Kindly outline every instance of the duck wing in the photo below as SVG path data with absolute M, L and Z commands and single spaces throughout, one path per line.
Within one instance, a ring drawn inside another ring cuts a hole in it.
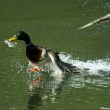
M 64 73 L 65 72 L 70 73 L 74 72 L 78 72 L 80 70 L 75 66 L 71 66 L 73 65 L 62 61 L 58 55 L 58 53 L 53 51 L 49 51 L 48 54 L 53 64 L 56 65 L 59 70 Z

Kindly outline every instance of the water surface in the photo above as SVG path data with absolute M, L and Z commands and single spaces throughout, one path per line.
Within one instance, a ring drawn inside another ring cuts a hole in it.
M 0 110 L 47 110 L 74 110 L 79 110 L 83 109 L 92 110 L 110 110 L 109 96 L 110 97 L 110 43 L 110 22 L 95 25 L 83 30 L 76 30 L 81 26 L 95 19 L 105 15 L 109 13 L 110 7 L 110 2 L 107 0 L 70 0 L 67 1 L 63 0 L 35 0 L 37 1 L 23 0 L 16 1 L 14 0 L 8 1 L 4 0 L 0 0 L 0 46 L 0 52 L 1 50 L 0 59 L 0 106 Z M 25 44 L 19 41 L 16 48 L 10 48 L 5 45 L 3 41 L 8 38 L 20 30 L 26 31 L 30 36 L 33 42 L 36 44 L 50 48 L 56 51 L 65 52 L 65 56 L 61 56 L 64 60 L 73 64 L 77 66 L 82 69 L 85 68 L 90 68 L 89 76 L 85 77 L 83 75 L 76 76 L 72 75 L 64 79 L 58 78 L 46 78 L 44 82 L 45 83 L 41 83 L 40 87 L 30 91 L 29 86 L 29 76 L 26 69 L 28 62 L 25 56 Z M 69 53 L 70 57 L 67 57 Z

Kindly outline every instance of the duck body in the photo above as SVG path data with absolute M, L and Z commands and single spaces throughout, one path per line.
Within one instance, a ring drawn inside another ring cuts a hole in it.
M 41 55 L 42 51 L 41 49 L 40 49 L 35 46 L 26 46 L 26 55 L 29 60 L 30 61 L 34 63 L 38 63 L 40 60 Z
M 70 71 L 71 73 L 71 69 L 73 71 L 72 69 L 76 68 L 70 64 L 64 62 L 60 59 L 58 53 L 59 55 L 59 53 L 45 48 L 40 46 L 35 45 L 32 43 L 28 34 L 22 31 L 18 31 L 20 32 L 17 32 L 14 36 L 9 39 L 9 41 L 13 41 L 20 40 L 24 41 L 26 45 L 26 55 L 29 61 L 34 64 L 37 64 L 43 61 L 47 61 L 49 58 L 53 64 L 57 66 L 59 70 L 63 73 L 64 71 L 68 72 Z
M 26 55 L 30 62 L 35 63 L 33 64 L 38 64 L 38 63 L 47 59 L 48 58 L 47 51 L 46 49 L 32 44 L 31 44 L 27 46 L 26 47 Z

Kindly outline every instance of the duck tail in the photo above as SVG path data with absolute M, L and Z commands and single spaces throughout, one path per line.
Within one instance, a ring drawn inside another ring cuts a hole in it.
M 57 66 L 59 70 L 63 71 L 61 72 L 74 73 L 79 73 L 79 69 L 75 66 L 74 66 L 71 64 L 65 62 L 61 60 L 58 54 L 60 53 L 57 52 L 49 51 L 48 54 L 51 59 L 53 64 Z
M 79 72 L 80 69 L 75 66 L 74 66 L 71 64 L 64 62 L 60 59 L 60 64 L 62 68 L 63 71 L 69 73 L 79 73 L 80 71 Z

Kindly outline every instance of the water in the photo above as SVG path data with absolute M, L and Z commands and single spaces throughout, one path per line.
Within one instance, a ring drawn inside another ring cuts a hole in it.
M 76 30 L 81 26 L 85 24 L 109 13 L 110 3 L 108 0 L 102 1 L 104 0 L 70 0 L 66 1 L 62 0 L 47 0 L 35 1 L 25 0 L 13 1 L 15 0 L 8 1 L 4 0 L 0 0 L 0 52 L 1 50 L 0 59 L 0 110 L 48 110 L 54 109 L 61 110 L 79 110 L 83 109 L 92 110 L 110 110 L 109 96 L 110 98 L 110 34 L 110 22 L 104 23 L 98 25 L 94 25 L 90 27 L 83 30 Z M 75 65 L 81 69 L 81 75 L 77 75 L 71 74 L 64 77 L 64 78 L 57 75 L 57 71 L 52 73 L 51 72 L 51 76 L 45 76 L 44 80 L 39 83 L 33 88 L 30 87 L 30 77 L 26 70 L 28 63 L 27 59 L 25 56 L 25 45 L 22 41 L 18 41 L 18 45 L 14 48 L 10 48 L 3 42 L 19 30 L 23 30 L 30 34 L 29 35 L 34 43 L 52 49 L 56 51 L 64 52 L 64 54 L 59 56 L 65 61 L 71 63 Z M 88 71 L 84 71 L 85 67 L 89 69 Z

